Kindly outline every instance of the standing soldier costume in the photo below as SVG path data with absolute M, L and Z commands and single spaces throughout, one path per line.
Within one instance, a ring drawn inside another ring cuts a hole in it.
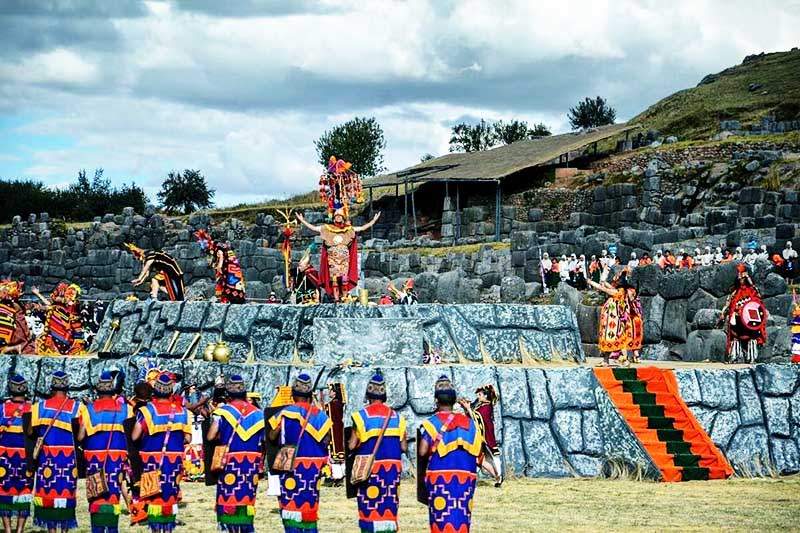
M 290 446 L 294 446 L 294 459 L 282 468 L 283 472 L 280 476 L 281 492 L 279 501 L 285 533 L 316 533 L 319 514 L 319 483 L 323 467 L 328 463 L 327 436 L 331 429 L 330 421 L 323 411 L 311 403 L 313 386 L 309 376 L 304 373 L 297 376 L 292 387 L 293 404 L 286 406 L 269 420 L 270 432 L 270 439 L 274 440 L 279 437 L 282 448 L 278 455 L 278 459 L 287 455 L 283 452 Z
M 141 408 L 137 414 L 137 421 L 132 434 L 133 440 L 141 440 L 139 453 L 143 464 L 143 470 L 139 484 L 140 498 L 146 503 L 149 527 L 151 532 L 169 532 L 175 529 L 180 490 L 184 445 L 191 441 L 191 422 L 189 413 L 173 396 L 173 379 L 167 374 L 163 372 L 153 384 L 154 400 Z M 155 493 L 151 490 L 153 486 L 157 487 Z
M 427 463 L 424 473 L 424 485 L 417 498 L 428 505 L 431 533 L 468 533 L 470 529 L 474 493 L 477 481 L 477 468 L 484 437 L 470 416 L 452 411 L 456 400 L 456 393 L 449 378 L 443 374 L 436 382 L 435 393 L 437 412 L 422 423 L 417 444 L 418 462 Z
M 87 467 L 87 491 L 92 533 L 117 533 L 122 500 L 121 493 L 124 480 L 124 469 L 128 456 L 127 445 L 123 422 L 132 417 L 133 413 L 131 408 L 122 396 L 115 396 L 115 388 L 114 376 L 105 370 L 101 375 L 96 387 L 99 398 L 88 405 L 82 414 L 78 440 L 82 441 Z M 93 476 L 104 476 L 107 487 L 93 498 L 89 491 Z
M 21 376 L 15 375 L 8 382 L 9 399 L 4 402 L 0 411 L 0 514 L 6 533 L 12 532 L 12 519 L 16 517 L 16 532 L 21 533 L 30 514 L 30 507 L 32 499 L 33 481 L 28 469 L 26 438 L 24 433 L 23 416 L 31 411 L 31 404 L 26 399 L 28 389 L 26 380 Z
M 256 494 L 262 466 L 265 431 L 264 413 L 246 399 L 247 391 L 243 378 L 238 375 L 232 375 L 226 383 L 226 389 L 230 401 L 216 409 L 212 416 L 212 423 L 207 435 L 208 441 L 218 441 L 211 467 L 218 472 L 216 495 L 216 511 L 219 530 L 231 533 L 251 533 L 255 531 L 254 525 Z
M 365 395 L 368 405 L 352 415 L 352 432 L 348 447 L 370 467 L 362 477 L 367 479 L 356 484 L 360 532 L 365 533 L 394 532 L 398 530 L 399 489 L 402 467 L 401 455 L 406 449 L 406 423 L 404 418 L 384 403 L 387 398 L 385 379 L 378 373 L 368 383 Z M 353 472 L 348 472 L 349 480 L 353 480 Z
M 459 403 L 466 413 L 472 417 L 484 438 L 484 442 L 480 464 L 481 468 L 489 475 L 495 479 L 495 487 L 501 487 L 503 480 L 501 451 L 496 439 L 494 419 L 494 407 L 497 402 L 498 397 L 493 385 L 487 383 L 476 390 L 476 398 L 471 404 L 465 399 L 460 399 Z
M 76 518 L 76 495 L 78 472 L 75 444 L 72 421 L 85 416 L 86 407 L 78 401 L 67 397 L 70 382 L 67 374 L 59 370 L 52 375 L 50 388 L 52 395 L 50 399 L 39 401 L 32 406 L 31 429 L 41 451 L 34 458 L 38 463 L 35 476 L 34 509 L 34 524 L 51 532 L 58 530 L 67 531 L 78 526 Z
M 343 383 L 332 383 L 327 386 L 331 398 L 324 406 L 325 412 L 331 421 L 331 429 L 329 443 L 329 452 L 331 472 L 331 479 L 335 485 L 340 484 L 344 478 L 345 474 L 345 460 L 346 456 L 345 445 L 344 425 L 343 421 L 346 402 L 346 397 Z

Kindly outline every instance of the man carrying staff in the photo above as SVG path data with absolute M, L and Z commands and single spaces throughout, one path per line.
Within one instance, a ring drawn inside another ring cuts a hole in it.
M 78 433 L 78 440 L 83 442 L 84 454 L 87 466 L 87 491 L 92 533 L 117 533 L 119 529 L 119 520 L 122 498 L 123 471 L 127 462 L 127 443 L 123 423 L 127 419 L 133 417 L 133 411 L 123 397 L 115 395 L 116 390 L 114 377 L 111 372 L 103 371 L 95 387 L 99 398 L 88 405 L 81 415 L 81 426 Z M 91 497 L 89 485 L 93 475 L 105 476 L 107 490 Z
M 456 393 L 448 376 L 442 375 L 435 384 L 436 414 L 423 421 L 417 446 L 418 460 L 427 461 L 427 468 L 424 476 L 431 533 L 468 532 L 470 528 L 474 493 L 477 481 L 478 458 L 481 454 L 483 437 L 473 420 L 467 415 L 454 412 L 453 407 L 456 402 Z
M 323 242 L 320 269 L 320 282 L 325 291 L 338 303 L 346 293 L 356 287 L 358 283 L 357 246 L 357 234 L 371 228 L 377 221 L 382 213 L 377 212 L 369 222 L 361 226 L 352 226 L 344 208 L 339 208 L 334 212 L 333 224 L 324 224 L 320 226 L 315 226 L 307 222 L 300 213 L 295 214 L 297 218 L 305 227 L 314 232 L 320 234 Z
M 216 409 L 212 415 L 212 422 L 207 434 L 207 441 L 215 441 L 220 445 L 226 447 L 224 453 L 216 452 L 218 465 L 212 464 L 217 470 L 219 474 L 216 491 L 216 511 L 219 530 L 234 533 L 254 533 L 255 505 L 259 476 L 262 470 L 263 448 L 265 433 L 265 422 L 263 412 L 247 400 L 247 388 L 241 375 L 233 375 L 226 381 L 226 390 L 230 401 Z
M 291 471 L 286 471 L 280 474 L 280 493 L 279 504 L 285 533 L 318 533 L 317 525 L 319 514 L 319 482 L 323 468 L 328 460 L 328 435 L 331 429 L 331 422 L 322 410 L 311 403 L 313 386 L 309 375 L 302 373 L 296 377 L 292 387 L 292 395 L 294 403 L 283 408 L 269 420 L 270 431 L 269 438 L 274 441 L 280 437 L 280 446 L 295 446 Z
M 357 484 L 357 497 L 359 516 L 359 531 L 372 533 L 385 532 L 394 532 L 398 530 L 399 489 L 402 467 L 401 455 L 406 451 L 406 423 L 404 418 L 386 404 L 387 396 L 385 380 L 381 374 L 375 374 L 367 385 L 365 396 L 368 405 L 352 415 L 352 431 L 348 446 L 357 456 L 373 458 L 371 471 L 367 480 Z
M 183 272 L 176 260 L 165 252 L 152 250 L 145 251 L 129 243 L 123 244 L 142 265 L 142 269 L 139 275 L 131 281 L 134 287 L 138 286 L 144 283 L 151 274 L 153 274 L 150 283 L 150 298 L 156 302 L 160 291 L 165 292 L 169 301 L 182 301 L 184 297 L 184 287 Z
M 143 465 L 143 471 L 139 485 L 140 497 L 147 505 L 148 524 L 152 533 L 169 532 L 175 530 L 184 446 L 191 441 L 191 417 L 181 403 L 177 402 L 173 394 L 173 381 L 168 373 L 162 372 L 153 384 L 154 400 L 141 408 L 137 414 L 137 421 L 132 432 L 132 440 L 136 441 L 140 439 L 140 455 Z M 157 491 L 150 490 L 152 485 L 157 485 Z
M 33 404 L 30 433 L 37 438 L 38 455 L 33 458 L 38 462 L 35 474 L 34 511 L 34 523 L 36 527 L 45 529 L 50 533 L 65 532 L 78 527 L 76 516 L 76 495 L 78 473 L 72 419 L 85 417 L 86 407 L 78 401 L 68 398 L 69 378 L 65 372 L 59 370 L 53 373 L 50 386 L 51 398 Z
M 23 415 L 30 412 L 31 404 L 26 399 L 28 388 L 26 378 L 15 374 L 8 382 L 9 399 L 4 402 L 0 411 L 0 513 L 5 533 L 12 533 L 12 519 L 16 516 L 16 533 L 22 533 L 29 514 L 32 499 L 33 481 L 28 472 L 27 454 L 23 423 Z

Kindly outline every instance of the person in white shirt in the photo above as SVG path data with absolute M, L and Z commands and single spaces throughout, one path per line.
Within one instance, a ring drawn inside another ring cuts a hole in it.
M 733 255 L 733 260 L 736 261 L 742 261 L 743 259 L 742 247 L 736 247 L 735 253 Z
M 721 247 L 717 247 L 715 251 L 714 258 L 713 257 L 714 264 L 719 264 L 721 263 L 723 259 L 723 255 Z
M 639 265 L 639 261 L 635 252 L 631 252 L 631 257 L 628 263 L 628 267 L 632 269 L 638 267 Z
M 767 247 L 767 245 L 763 244 L 762 244 L 759 251 L 757 255 L 757 259 L 760 260 L 769 260 L 769 255 Z
M 600 262 L 601 270 L 600 279 L 601 283 L 607 281 L 609 276 L 610 271 L 610 267 L 608 254 L 607 250 L 601 250 L 601 256 L 599 262 Z
M 703 254 L 699 256 L 701 266 L 710 266 L 713 262 L 713 255 L 710 246 L 706 246 Z
M 744 262 L 754 270 L 757 259 L 757 255 L 755 249 L 750 249 L 748 253 L 746 254 L 744 258 Z
M 787 241 L 785 248 L 782 253 L 782 256 L 785 262 L 784 267 L 785 273 L 785 277 L 787 281 L 794 279 L 796 273 L 797 267 L 796 268 L 798 253 L 793 249 L 793 245 L 791 241 Z
M 566 282 L 570 280 L 570 275 L 569 264 L 566 255 L 562 255 L 559 264 L 559 273 L 561 281 Z

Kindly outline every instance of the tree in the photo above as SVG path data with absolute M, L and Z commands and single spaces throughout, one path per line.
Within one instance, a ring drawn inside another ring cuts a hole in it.
M 327 167 L 329 158 L 333 156 L 351 163 L 353 171 L 364 176 L 373 176 L 385 170 L 383 151 L 386 147 L 383 130 L 374 117 L 367 118 L 357 117 L 349 121 L 323 133 L 314 143 L 320 164 Z
M 568 118 L 573 130 L 596 127 L 615 123 L 616 113 L 615 109 L 609 106 L 604 98 L 597 96 L 594 100 L 587 97 L 575 107 L 569 109 Z
M 212 200 L 215 194 L 215 190 L 208 187 L 206 180 L 199 170 L 186 169 L 183 173 L 177 172 L 170 172 L 164 181 L 161 189 L 157 194 L 158 199 L 167 213 L 173 214 L 182 210 L 183 214 L 188 214 L 198 209 L 214 207 Z
M 435 157 L 435 156 L 429 153 L 425 153 L 420 159 L 421 162 L 426 162 L 436 158 Z
M 544 137 L 552 135 L 552 133 L 548 126 L 543 123 L 536 123 L 533 128 L 529 130 L 529 138 L 537 138 Z
M 477 124 L 460 123 L 453 126 L 451 132 L 450 145 L 449 152 L 473 152 L 487 150 L 496 145 L 497 139 L 494 128 L 483 119 Z

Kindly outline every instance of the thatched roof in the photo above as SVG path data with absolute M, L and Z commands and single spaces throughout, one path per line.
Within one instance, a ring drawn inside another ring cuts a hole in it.
M 365 180 L 364 185 L 372 187 L 401 184 L 407 180 L 411 182 L 444 181 L 498 181 L 512 174 L 528 168 L 545 164 L 569 152 L 579 150 L 596 142 L 604 140 L 638 127 L 622 123 L 598 128 L 585 132 L 564 134 L 517 142 L 485 151 L 466 153 L 451 153 L 419 164 L 400 171 Z

